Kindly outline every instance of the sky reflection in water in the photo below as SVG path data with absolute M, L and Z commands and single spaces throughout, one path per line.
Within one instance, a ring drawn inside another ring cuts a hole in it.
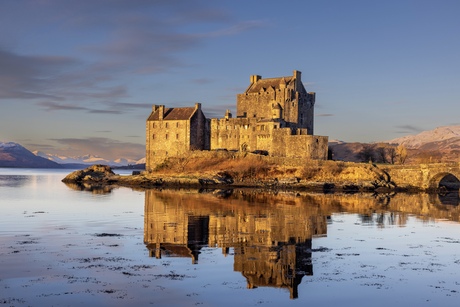
M 460 243 L 459 206 L 443 205 L 439 199 L 423 194 L 377 197 L 370 195 L 338 195 L 278 193 L 260 193 L 256 191 L 236 191 L 221 193 L 210 191 L 135 191 L 123 188 L 110 191 L 67 186 L 60 182 L 67 172 L 33 172 L 22 170 L 0 170 L 0 204 L 3 213 L 0 218 L 0 301 L 13 305 L 76 305 L 83 304 L 120 306 L 130 304 L 225 306 L 264 306 L 316 304 L 349 306 L 372 302 L 373 306 L 433 305 L 456 306 L 460 297 Z

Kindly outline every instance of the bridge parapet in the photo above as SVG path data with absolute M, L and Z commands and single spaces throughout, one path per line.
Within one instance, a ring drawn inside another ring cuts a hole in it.
M 399 187 L 414 187 L 426 190 L 437 189 L 441 180 L 447 176 L 451 175 L 460 180 L 460 162 L 458 163 L 440 163 L 430 164 L 408 165 L 388 165 L 381 168 L 387 172 L 390 176 L 392 181 Z

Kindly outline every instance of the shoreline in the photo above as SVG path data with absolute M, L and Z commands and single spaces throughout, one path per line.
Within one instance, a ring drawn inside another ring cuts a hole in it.
M 62 181 L 68 185 L 73 185 L 73 188 L 82 190 L 105 189 L 112 189 L 116 187 L 127 187 L 135 189 L 213 189 L 217 190 L 240 189 L 259 189 L 269 191 L 296 191 L 328 193 L 376 193 L 380 194 L 397 193 L 418 193 L 422 192 L 437 193 L 441 190 L 428 190 L 412 186 L 399 187 L 393 184 L 377 183 L 373 181 L 365 180 L 354 182 L 338 180 L 336 181 L 314 181 L 302 180 L 298 177 L 282 178 L 283 179 L 273 178 L 257 179 L 241 181 L 237 181 L 230 177 L 227 173 L 221 172 L 214 176 L 205 176 L 201 177 L 190 175 L 183 176 L 146 174 L 146 171 L 131 175 L 118 175 L 113 172 L 111 167 L 104 165 L 94 165 L 82 170 L 77 170 L 67 175 Z

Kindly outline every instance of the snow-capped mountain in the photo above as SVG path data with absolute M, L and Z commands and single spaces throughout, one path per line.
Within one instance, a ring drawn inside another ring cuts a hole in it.
M 36 168 L 61 168 L 61 165 L 47 159 L 35 155 L 24 147 L 17 143 L 11 142 L 0 142 L 0 167 L 13 167 Z
M 408 148 L 416 149 L 421 147 L 427 144 L 437 142 L 443 142 L 449 140 L 449 142 L 460 142 L 460 126 L 445 126 L 436 128 L 434 130 L 424 131 L 416 135 L 410 135 L 388 141 L 386 143 L 397 144 L 402 144 Z
M 388 141 L 380 142 L 391 144 L 394 146 L 401 144 L 407 148 L 408 152 L 406 163 L 420 163 L 443 162 L 460 162 L 460 126 L 444 126 L 431 130 L 422 132 L 416 135 L 410 135 Z M 378 146 L 378 143 L 369 144 L 357 143 L 347 143 L 333 140 L 329 142 L 329 148 L 334 152 L 334 159 L 339 160 L 357 162 L 361 160 L 356 156 L 362 150 L 364 145 Z
M 145 163 L 145 159 L 145 158 L 138 160 L 128 159 L 124 158 L 120 158 L 113 160 L 107 159 L 94 155 L 90 155 L 90 154 L 82 156 L 70 157 L 59 155 L 53 154 L 49 154 L 39 151 L 32 152 L 36 155 L 57 163 L 62 164 L 83 164 L 87 165 L 100 164 L 105 164 L 113 166 L 123 166 L 139 164 Z M 143 160 L 144 162 L 140 162 Z

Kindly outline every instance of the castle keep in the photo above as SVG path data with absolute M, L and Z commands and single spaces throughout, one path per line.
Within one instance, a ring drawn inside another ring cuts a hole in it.
M 264 79 L 258 75 L 250 76 L 250 84 L 244 93 L 237 95 L 237 112 L 234 118 L 228 109 L 222 119 L 206 119 L 198 102 L 195 107 L 177 108 L 170 108 L 154 105 L 146 125 L 146 169 L 149 170 L 168 157 L 184 156 L 188 152 L 192 150 L 211 150 L 222 149 L 246 152 L 251 152 L 255 151 L 277 157 L 284 157 L 327 160 L 328 140 L 326 136 L 314 136 L 313 131 L 315 92 L 307 92 L 301 80 L 301 72 L 295 70 L 292 76 Z

